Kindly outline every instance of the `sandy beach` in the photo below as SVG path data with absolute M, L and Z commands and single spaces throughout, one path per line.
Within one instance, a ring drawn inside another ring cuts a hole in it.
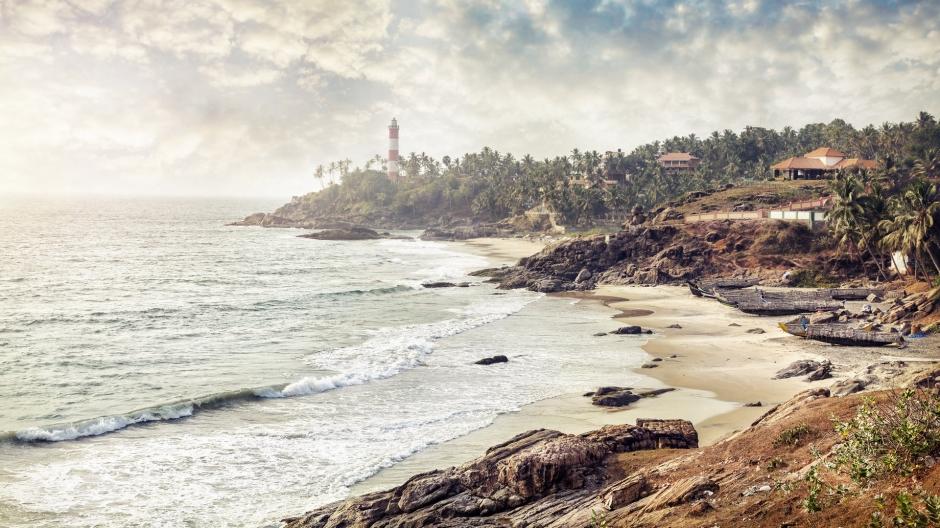
M 794 360 L 820 357 L 777 328 L 777 322 L 786 319 L 749 316 L 713 301 L 692 296 L 687 288 L 671 286 L 649 287 L 604 286 L 592 292 L 570 292 L 558 295 L 586 303 L 610 316 L 610 330 L 631 323 L 654 331 L 642 348 L 653 358 L 661 358 L 656 368 L 639 368 L 635 371 L 649 380 L 642 388 L 674 387 L 678 390 L 650 399 L 641 400 L 624 409 L 611 409 L 594 406 L 581 394 L 564 394 L 527 405 L 518 412 L 499 415 L 490 426 L 441 444 L 432 446 L 381 472 L 354 487 L 352 493 L 357 494 L 397 485 L 415 474 L 436 468 L 457 465 L 478 456 L 491 446 L 529 429 L 548 428 L 570 433 L 581 433 L 609 424 L 631 423 L 638 418 L 685 418 L 695 423 L 702 445 L 709 445 L 745 427 L 772 406 L 807 388 L 829 385 L 832 379 L 809 384 L 801 379 L 772 380 L 774 373 Z M 478 239 L 453 245 L 490 257 L 497 264 L 508 264 L 541 249 L 540 243 L 522 239 Z M 610 339 L 614 336 L 586 336 L 585 339 Z M 761 407 L 744 406 L 760 401 Z

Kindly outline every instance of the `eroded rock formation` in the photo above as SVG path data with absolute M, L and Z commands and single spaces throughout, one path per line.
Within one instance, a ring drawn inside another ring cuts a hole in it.
M 649 493 L 641 477 L 627 478 L 612 484 L 607 483 L 606 462 L 612 455 L 633 451 L 666 448 L 693 448 L 698 446 L 697 433 L 689 422 L 682 420 L 638 420 L 636 426 L 616 425 L 579 435 L 570 435 L 545 429 L 526 432 L 490 449 L 482 456 L 461 466 L 419 474 L 398 487 L 327 505 L 297 518 L 287 519 L 287 528 L 415 527 L 420 526 L 463 527 L 496 526 L 566 526 L 566 513 L 581 502 L 603 501 L 621 507 Z

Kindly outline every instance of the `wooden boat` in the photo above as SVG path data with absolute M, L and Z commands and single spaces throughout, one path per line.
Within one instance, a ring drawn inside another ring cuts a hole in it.
M 884 289 L 861 288 L 834 288 L 829 290 L 831 297 L 837 300 L 866 300 L 869 295 L 874 294 L 879 297 L 883 297 L 885 293 Z
M 714 298 L 715 296 L 712 290 L 706 290 L 694 282 L 692 281 L 687 281 L 687 284 L 692 294 L 697 297 Z
M 730 290 L 747 288 L 756 285 L 760 280 L 756 278 L 720 278 L 716 279 L 704 279 L 697 281 L 686 281 L 689 287 L 691 292 L 694 296 L 701 297 L 714 298 L 714 292 L 719 289 Z
M 842 303 L 831 301 L 766 301 L 764 302 L 739 302 L 734 306 L 743 312 L 756 315 L 771 316 L 804 314 L 820 311 L 834 311 L 843 308 Z
M 903 337 L 893 332 L 887 332 L 869 331 L 852 328 L 846 325 L 826 324 L 808 324 L 805 328 L 799 323 L 779 323 L 779 327 L 790 334 L 805 338 L 842 346 L 883 346 L 893 344 L 903 345 L 904 341 Z
M 698 285 L 702 288 L 706 290 L 723 289 L 727 290 L 734 289 L 742 289 L 757 285 L 761 279 L 755 278 L 717 278 L 715 279 L 705 279 L 698 281 Z

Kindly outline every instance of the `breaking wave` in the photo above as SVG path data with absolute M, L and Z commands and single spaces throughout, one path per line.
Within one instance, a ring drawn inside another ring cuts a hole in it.
M 478 306 L 465 312 L 466 317 L 427 324 L 407 326 L 393 331 L 392 335 L 379 335 L 359 345 L 318 353 L 309 362 L 319 370 L 336 372 L 320 376 L 310 376 L 285 384 L 235 390 L 145 408 L 127 413 L 32 428 L 0 434 L 0 441 L 32 443 L 65 441 L 111 433 L 134 425 L 187 418 L 202 410 L 217 409 L 229 405 L 262 399 L 306 396 L 386 378 L 422 365 L 424 359 L 433 352 L 434 341 L 479 327 L 504 318 L 518 311 L 538 297 L 526 296 L 496 305 Z

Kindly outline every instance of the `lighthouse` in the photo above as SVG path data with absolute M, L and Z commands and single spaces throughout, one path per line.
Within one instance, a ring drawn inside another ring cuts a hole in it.
M 387 170 L 387 174 L 390 181 L 394 182 L 398 181 L 400 175 L 399 170 L 399 146 L 398 142 L 399 134 L 399 127 L 395 118 L 393 118 L 388 128 L 388 134 L 389 144 Z

